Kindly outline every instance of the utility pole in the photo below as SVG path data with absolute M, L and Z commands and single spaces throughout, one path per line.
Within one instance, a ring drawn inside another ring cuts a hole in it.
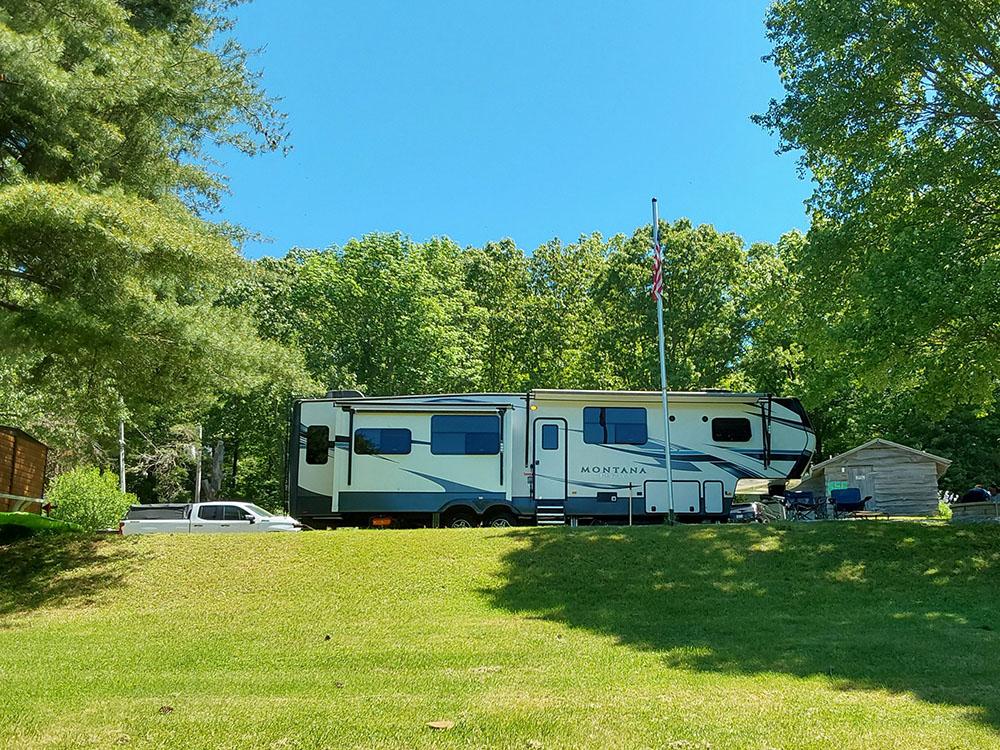
M 203 426 L 199 424 L 197 430 L 197 443 L 195 447 L 195 472 L 194 503 L 199 503 L 201 499 L 202 465 L 202 446 Z
M 126 493 L 126 479 L 125 456 L 125 423 L 123 418 L 119 420 L 119 488 L 122 493 Z

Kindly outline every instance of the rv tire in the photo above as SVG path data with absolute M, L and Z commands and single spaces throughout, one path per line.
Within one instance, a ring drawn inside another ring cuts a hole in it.
M 450 512 L 445 515 L 442 525 L 448 528 L 474 528 L 480 526 L 478 517 L 471 511 L 463 509 L 459 509 Z
M 484 522 L 484 526 L 498 528 L 512 527 L 517 525 L 517 518 L 511 511 L 504 509 L 501 509 L 488 513 Z

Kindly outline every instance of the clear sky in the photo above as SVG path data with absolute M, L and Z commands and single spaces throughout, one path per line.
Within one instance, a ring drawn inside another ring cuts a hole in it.
M 784 231 L 807 224 L 802 202 L 811 188 L 797 176 L 793 155 L 775 156 L 776 139 L 748 121 L 782 91 L 775 70 L 759 59 L 769 51 L 763 23 L 767 0 L 523 1 L 258 0 L 238 9 L 238 37 L 246 46 L 266 48 L 256 59 L 269 92 L 280 97 L 289 117 L 292 151 L 288 156 L 225 157 L 232 191 L 222 215 L 272 239 L 270 244 L 251 243 L 248 255 L 283 254 L 292 246 L 323 247 L 374 231 L 401 231 L 419 240 L 443 234 L 466 246 L 510 236 L 528 252 L 554 236 L 569 242 L 593 230 L 609 236 L 649 222 L 649 197 L 658 196 L 663 218 L 686 217 L 755 240 L 775 241 Z

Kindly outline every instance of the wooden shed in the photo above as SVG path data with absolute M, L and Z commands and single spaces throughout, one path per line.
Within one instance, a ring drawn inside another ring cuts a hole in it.
M 860 490 L 862 497 L 871 496 L 873 508 L 892 515 L 934 515 L 938 508 L 938 481 L 950 465 L 950 460 L 913 448 L 883 439 L 875 439 L 813 466 L 809 474 L 796 489 L 814 492 L 817 496 L 828 497 L 831 489 L 856 488 Z
M 43 494 L 48 447 L 41 442 L 16 427 L 0 426 L 0 511 L 22 510 L 41 513 L 41 504 L 39 500 Z

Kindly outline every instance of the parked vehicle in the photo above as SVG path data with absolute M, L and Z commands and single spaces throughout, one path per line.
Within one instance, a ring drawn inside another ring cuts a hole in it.
M 730 512 L 729 521 L 735 523 L 767 523 L 768 519 L 764 511 L 763 503 L 755 502 L 733 504 Z
M 252 533 L 290 531 L 300 531 L 303 525 L 289 516 L 277 516 L 251 503 L 227 501 L 200 503 L 132 505 L 119 526 L 119 533 L 126 535 L 164 533 Z
M 663 417 L 660 392 L 536 390 L 521 394 L 468 394 L 367 398 L 356 392 L 331 392 L 326 398 L 300 400 L 293 406 L 287 480 L 290 515 L 311 526 L 486 525 L 600 523 L 660 523 L 668 512 Z M 801 478 L 813 454 L 816 438 L 798 399 L 758 394 L 707 391 L 669 394 L 673 505 L 679 521 L 726 521 L 737 488 L 753 485 L 780 495 L 788 479 Z

